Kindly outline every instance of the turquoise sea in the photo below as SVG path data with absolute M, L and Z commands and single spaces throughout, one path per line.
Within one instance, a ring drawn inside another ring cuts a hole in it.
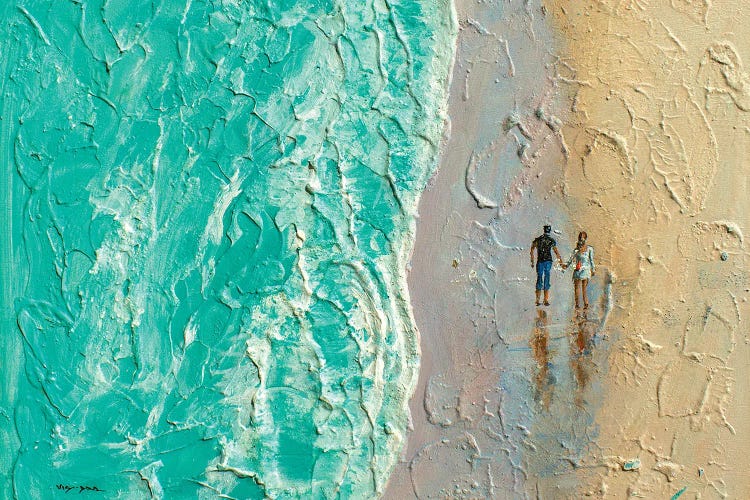
M 2 302 L 0 411 L 2 498 L 52 498 L 70 492 L 102 493 L 107 498 L 370 498 L 381 492 L 404 441 L 410 399 L 419 366 L 418 340 L 405 283 L 418 198 L 436 164 L 457 29 L 450 0 L 301 1 L 177 0 L 15 0 L 4 3 L 0 53 L 3 82 L 0 125 Z

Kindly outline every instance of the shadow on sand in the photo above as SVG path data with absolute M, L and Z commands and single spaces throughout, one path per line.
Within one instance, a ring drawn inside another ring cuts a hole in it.
M 606 274 L 604 280 L 589 287 L 590 309 L 576 309 L 564 299 L 557 300 L 549 307 L 537 307 L 519 313 L 528 322 L 525 341 L 519 336 L 512 338 L 504 357 L 505 373 L 501 380 L 505 398 L 503 406 L 508 421 L 515 421 L 521 433 L 517 438 L 521 445 L 517 450 L 518 469 L 523 475 L 526 483 L 536 484 L 537 493 L 542 498 L 566 497 L 575 491 L 577 469 L 588 466 L 586 458 L 598 455 L 595 444 L 598 431 L 594 418 L 600 406 L 610 344 L 606 323 L 610 307 L 611 280 Z
M 568 332 L 568 341 L 569 345 L 568 362 L 573 379 L 575 383 L 572 391 L 574 395 L 573 402 L 578 408 L 585 409 L 584 394 L 591 378 L 592 374 L 597 368 L 592 359 L 592 355 L 597 339 L 596 335 L 600 325 L 597 321 L 589 319 L 588 311 L 576 310 Z M 550 316 L 545 309 L 537 308 L 530 340 L 530 345 L 533 357 L 536 363 L 536 372 L 532 377 L 534 384 L 534 401 L 544 410 L 549 412 L 558 380 L 555 374 L 554 365 L 551 359 L 554 352 L 550 347 Z

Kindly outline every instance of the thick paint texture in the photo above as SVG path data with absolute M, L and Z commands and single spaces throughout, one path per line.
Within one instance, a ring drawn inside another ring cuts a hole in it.
M 418 341 L 409 306 L 404 274 L 412 245 L 416 201 L 434 167 L 444 120 L 444 99 L 456 30 L 451 5 L 444 1 L 155 1 L 136 4 L 124 0 L 58 1 L 10 1 L 3 7 L 2 176 L 3 341 L 0 468 L 6 497 L 47 498 L 60 491 L 57 485 L 98 487 L 110 498 L 299 498 L 368 498 L 381 491 L 402 444 L 418 363 Z
M 746 467 L 750 440 L 750 254 L 747 241 L 750 213 L 747 152 L 750 148 L 750 41 L 742 22 L 750 16 L 750 2 L 728 0 L 659 2 L 608 0 L 457 0 L 460 24 L 450 109 L 452 127 L 435 181 L 422 197 L 415 255 L 420 255 L 409 277 L 415 316 L 423 334 L 422 361 L 408 449 L 394 471 L 385 497 L 403 500 L 421 498 L 647 499 L 750 498 Z M 597 271 L 588 284 L 589 309 L 575 311 L 571 272 L 552 271 L 551 306 L 535 308 L 535 271 L 529 264 L 529 246 L 546 221 L 553 226 L 563 259 L 573 250 L 578 232 L 585 231 L 595 252 Z

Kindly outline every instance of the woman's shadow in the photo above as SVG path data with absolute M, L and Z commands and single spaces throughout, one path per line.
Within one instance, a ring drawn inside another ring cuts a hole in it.
M 595 340 L 599 324 L 595 321 L 589 320 L 587 311 L 576 311 L 572 322 L 573 326 L 569 340 L 570 350 L 569 358 L 570 362 L 570 367 L 575 383 L 574 397 L 573 400 L 576 406 L 582 409 L 586 407 L 584 394 L 589 385 L 592 374 L 595 368 L 592 358 L 592 354 L 595 347 Z

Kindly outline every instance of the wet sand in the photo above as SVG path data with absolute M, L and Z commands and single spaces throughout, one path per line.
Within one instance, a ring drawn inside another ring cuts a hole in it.
M 573 347 L 581 329 L 599 330 L 604 313 L 604 278 L 591 287 L 595 308 L 582 329 L 573 310 L 571 276 L 553 270 L 552 306 L 544 310 L 548 326 L 539 326 L 539 312 L 534 305 L 534 271 L 529 265 L 528 247 L 546 223 L 553 224 L 562 254 L 571 252 L 572 227 L 567 215 L 561 182 L 566 149 L 559 130 L 570 97 L 559 83 L 560 61 L 549 49 L 554 41 L 539 3 L 478 2 L 457 4 L 460 28 L 449 113 L 451 121 L 439 170 L 421 200 L 416 242 L 409 279 L 412 306 L 421 335 L 422 360 L 419 383 L 411 404 L 413 427 L 402 460 L 394 471 L 384 498 L 500 498 L 545 492 L 549 487 L 575 491 L 576 480 L 572 463 L 585 454 L 594 429 L 590 401 L 596 405 L 601 356 L 608 348 L 596 349 L 596 363 L 589 354 L 589 343 L 607 343 L 603 330 L 597 339 L 584 340 L 576 355 Z M 547 343 L 547 354 L 541 354 L 540 337 Z
M 750 487 L 742 466 L 750 446 L 748 305 L 749 277 L 743 231 L 749 220 L 747 169 L 741 162 L 750 134 L 745 110 L 750 109 L 750 82 L 741 61 L 750 46 L 738 22 L 750 9 L 730 2 L 670 2 L 663 6 L 635 0 L 628 2 L 458 2 L 459 37 L 450 104 L 451 124 L 439 170 L 422 199 L 409 283 L 416 321 L 421 333 L 422 362 L 419 383 L 411 403 L 413 430 L 383 498 L 673 498 L 750 498 Z M 573 310 L 570 274 L 553 271 L 553 305 L 538 310 L 533 303 L 534 274 L 528 263 L 528 246 L 546 222 L 553 224 L 562 254 L 567 257 L 579 229 L 587 230 L 600 268 L 590 287 L 592 310 L 585 316 Z

